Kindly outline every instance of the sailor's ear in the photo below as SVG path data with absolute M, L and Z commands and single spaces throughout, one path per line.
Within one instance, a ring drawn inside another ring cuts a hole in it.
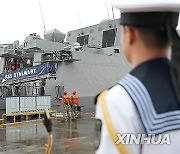
M 122 31 L 124 31 L 124 35 L 126 38 L 127 43 L 130 45 L 134 43 L 136 37 L 135 36 L 135 28 L 130 26 L 124 26 L 124 30 Z

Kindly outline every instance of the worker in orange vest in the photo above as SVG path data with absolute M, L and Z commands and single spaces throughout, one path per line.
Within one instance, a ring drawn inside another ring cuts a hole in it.
M 72 110 L 71 109 L 72 113 L 72 118 L 75 119 L 77 118 L 77 111 L 76 113 L 79 102 L 77 94 L 76 96 L 76 92 L 77 91 L 73 90 L 71 98 L 71 102 Z
M 63 120 L 67 119 L 66 118 L 66 114 L 68 116 L 68 120 L 72 120 L 70 118 L 70 98 L 67 94 L 67 92 L 68 91 L 64 90 L 64 95 L 62 100 L 62 104 L 64 109 L 63 114 Z

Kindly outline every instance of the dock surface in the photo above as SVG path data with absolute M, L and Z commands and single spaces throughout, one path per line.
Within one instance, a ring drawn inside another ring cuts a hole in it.
M 9 124 L 5 126 L 0 126 L 0 154 L 44 154 L 44 146 L 47 142 L 48 135 L 46 130 L 42 122 L 42 120 L 34 120 L 32 121 L 14 124 Z M 74 122 L 67 122 L 63 123 L 58 120 L 53 120 L 53 137 L 54 137 L 53 141 L 52 154 L 85 154 L 83 153 L 90 154 L 94 154 L 94 119 L 90 114 L 88 115 L 89 114 L 85 115 L 80 119 Z

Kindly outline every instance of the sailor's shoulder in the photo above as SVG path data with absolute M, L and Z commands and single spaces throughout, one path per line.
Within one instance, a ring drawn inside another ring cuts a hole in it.
M 102 114 L 105 109 L 111 117 L 111 118 L 115 120 L 116 119 L 116 122 L 121 116 L 121 122 L 122 120 L 122 119 L 127 122 L 127 123 L 123 125 L 128 125 L 129 128 L 131 128 L 130 126 L 132 125 L 132 121 L 138 121 L 138 125 L 139 123 L 139 116 L 135 105 L 132 99 L 129 94 L 124 88 L 124 87 L 119 84 L 118 84 L 107 90 L 104 91 L 98 96 L 97 101 L 97 106 L 96 111 L 97 117 L 102 117 L 103 114 Z M 119 129 L 117 130 L 121 130 L 122 124 L 121 126 L 115 126 Z M 116 123 L 115 121 L 113 122 Z
M 119 98 L 121 95 L 121 97 L 125 95 L 123 94 L 127 94 L 125 89 L 119 84 L 116 84 L 116 85 L 109 89 L 107 94 L 107 98 L 110 98 L 108 97 L 113 98 Z
M 105 90 L 98 95 L 96 99 L 97 99 L 97 102 L 102 101 L 102 100 L 107 103 L 116 104 L 118 103 L 118 105 L 123 104 L 126 102 L 132 102 L 132 101 L 129 95 L 125 89 L 119 84 L 117 84 L 115 85 L 109 89 Z

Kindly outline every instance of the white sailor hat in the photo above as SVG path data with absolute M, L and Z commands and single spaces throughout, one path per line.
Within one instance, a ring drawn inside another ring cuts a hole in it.
M 128 0 L 111 0 L 112 6 L 120 10 L 121 11 L 121 15 L 120 24 L 122 25 L 126 25 L 145 26 L 155 26 L 170 25 L 174 27 L 176 27 L 178 23 L 178 19 L 180 10 L 180 0 Z
M 122 12 L 158 12 L 162 11 L 167 12 L 180 12 L 180 0 L 111 0 L 111 2 L 112 6 L 118 9 Z
M 174 85 L 177 96 L 180 104 L 180 38 L 178 34 L 177 35 L 176 27 L 178 23 L 179 14 L 180 10 L 180 0 L 110 0 L 113 7 L 114 7 L 120 10 L 121 14 L 120 23 L 120 25 L 128 26 L 143 27 L 162 27 L 167 30 L 169 38 L 171 41 L 172 55 L 171 60 L 172 72 L 171 70 L 172 81 Z

